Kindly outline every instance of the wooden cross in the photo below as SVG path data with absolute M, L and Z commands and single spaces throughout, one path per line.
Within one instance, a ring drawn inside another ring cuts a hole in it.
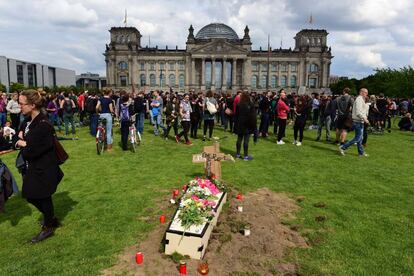
M 214 146 L 205 146 L 203 152 L 204 153 L 193 155 L 193 163 L 205 163 L 205 173 L 208 179 L 214 177 L 217 179 L 221 180 L 221 161 L 234 161 L 234 159 L 231 155 L 222 153 L 220 151 L 220 146 L 218 141 L 215 141 Z

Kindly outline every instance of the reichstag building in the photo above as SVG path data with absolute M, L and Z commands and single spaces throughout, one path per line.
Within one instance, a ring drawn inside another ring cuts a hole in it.
M 114 88 L 131 88 L 132 84 L 138 89 L 144 89 L 148 91 L 158 89 L 167 90 L 171 87 L 175 91 L 203 91 L 209 89 L 217 91 L 235 91 L 243 89 L 260 92 L 270 89 L 277 89 L 284 88 L 293 92 L 301 93 L 319 91 L 329 87 L 330 64 L 332 58 L 331 49 L 327 47 L 327 30 L 306 29 L 302 30 L 295 35 L 295 49 L 267 49 L 253 50 L 248 26 L 244 30 L 244 34 L 242 38 L 229 26 L 219 23 L 213 23 L 203 27 L 194 36 L 194 28 L 190 26 L 186 43 L 186 49 L 175 49 L 141 46 L 141 33 L 134 27 L 111 27 L 110 32 L 110 43 L 106 45 L 105 57 L 106 65 L 107 86 Z

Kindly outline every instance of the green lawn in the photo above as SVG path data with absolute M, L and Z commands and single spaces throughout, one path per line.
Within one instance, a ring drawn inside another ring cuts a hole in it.
M 306 197 L 294 223 L 299 225 L 313 246 L 308 249 L 298 249 L 292 252 L 299 262 L 301 275 L 414 275 L 414 175 L 412 171 L 412 159 L 414 155 L 414 134 L 396 131 L 382 136 L 370 136 L 367 150 L 370 158 L 358 158 L 356 148 L 352 146 L 345 157 L 339 156 L 336 146 L 314 141 L 315 131 L 306 131 L 303 147 L 292 146 L 292 131 L 289 127 L 285 146 L 276 146 L 274 139 L 262 140 L 255 146 L 251 143 L 250 153 L 255 159 L 250 162 L 238 161 L 234 163 L 227 162 L 223 164 L 223 178 L 245 193 L 263 187 L 288 194 L 294 198 L 301 195 Z M 136 154 L 121 151 L 119 145 L 119 133 L 115 134 L 115 149 L 113 153 L 96 156 L 94 139 L 88 135 L 86 129 L 80 130 L 80 141 L 65 141 L 64 145 L 71 157 L 63 167 L 65 177 L 54 197 L 57 216 L 62 219 L 63 227 L 57 230 L 55 237 L 36 245 L 27 244 L 28 240 L 38 232 L 39 213 L 20 197 L 13 197 L 7 204 L 7 214 L 0 214 L 0 232 L 2 237 L 0 248 L 0 275 L 96 275 L 103 269 L 112 266 L 117 260 L 117 254 L 146 236 L 155 225 L 141 219 L 147 216 L 158 217 L 160 211 L 156 209 L 156 202 L 194 176 L 202 173 L 202 164 L 192 164 L 191 154 L 201 152 L 203 141 L 195 140 L 193 148 L 155 137 L 150 132 L 150 127 L 146 125 L 144 141 Z M 235 136 L 230 135 L 222 143 L 222 151 L 235 154 Z M 14 168 L 15 153 L 2 156 L 3 161 L 12 168 L 21 188 L 21 178 Z M 314 221 L 317 215 L 325 215 L 328 219 L 323 223 Z M 317 208 L 312 205 L 323 201 L 327 208 Z M 223 136 L 228 134 L 216 129 L 214 135 Z M 156 211 L 148 212 L 149 207 Z

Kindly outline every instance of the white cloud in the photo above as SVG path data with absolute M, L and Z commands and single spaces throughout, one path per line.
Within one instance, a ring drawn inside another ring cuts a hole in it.
M 361 49 L 363 50 L 358 51 L 356 57 L 357 62 L 361 64 L 362 65 L 372 68 L 381 68 L 386 67 L 386 65 L 382 59 L 381 53 L 376 52 L 369 50 Z

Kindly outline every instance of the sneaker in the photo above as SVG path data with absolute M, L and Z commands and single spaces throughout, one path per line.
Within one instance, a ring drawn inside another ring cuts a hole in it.
M 297 141 L 295 139 L 294 142 L 291 144 L 296 145 L 297 143 Z
M 362 153 L 364 154 L 359 155 L 359 157 L 368 157 L 370 156 L 366 153 Z
M 205 142 L 206 140 L 206 136 L 203 136 L 203 137 L 202 141 Z
M 282 140 L 278 141 L 277 140 L 277 145 L 283 145 L 286 143 Z
M 301 146 L 303 144 L 301 142 L 297 142 L 296 144 L 297 146 Z
M 180 136 L 176 135 L 175 138 L 176 142 L 179 143 L 180 143 Z
M 242 159 L 245 161 L 249 161 L 253 160 L 253 157 L 251 156 L 246 156 Z
M 241 155 L 240 154 L 236 154 L 235 158 L 238 159 L 242 159 Z
M 185 143 L 185 144 L 189 146 L 192 146 L 193 144 L 190 140 Z
M 342 147 L 341 145 L 339 148 L 340 155 L 341 154 L 343 156 L 345 156 L 345 151 Z

